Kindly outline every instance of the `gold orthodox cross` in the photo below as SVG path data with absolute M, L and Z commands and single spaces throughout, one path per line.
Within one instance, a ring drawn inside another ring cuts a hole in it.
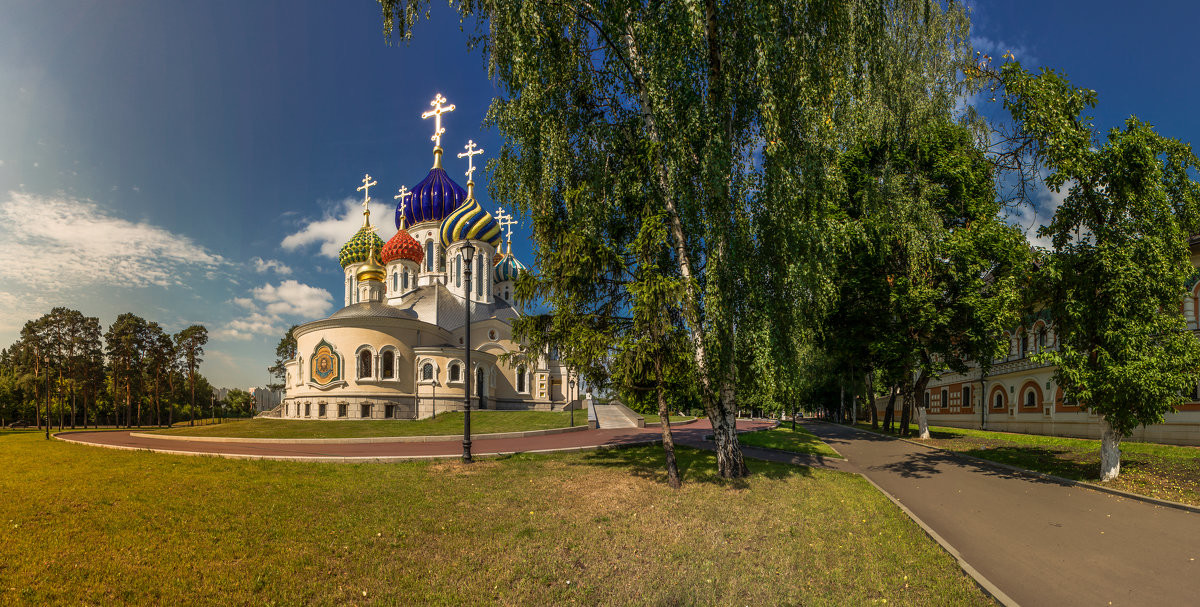
M 373 181 L 370 175 L 366 174 L 363 180 L 363 185 L 357 188 L 358 191 L 364 191 L 364 199 L 362 203 L 364 218 L 364 225 L 369 225 L 369 215 L 370 213 L 368 205 L 370 201 L 369 192 L 370 187 L 377 185 L 377 182 Z
M 441 136 L 445 131 L 441 124 L 441 116 L 443 113 L 450 112 L 455 110 L 455 106 L 452 104 L 448 106 L 442 106 L 447 101 L 439 92 L 430 104 L 434 109 L 422 114 L 423 120 L 431 117 L 435 117 L 435 130 L 434 134 L 430 139 L 435 142 L 435 146 L 440 147 L 440 142 Z
M 399 189 L 399 193 L 393 198 L 400 200 L 398 210 L 401 222 L 400 229 L 405 229 L 405 219 L 407 207 L 406 199 L 411 196 L 411 194 L 406 187 L 402 185 Z
M 480 148 L 476 150 L 476 144 L 471 140 L 464 146 L 467 151 L 463 153 L 458 153 L 459 158 L 467 157 L 469 166 L 466 175 L 469 183 L 473 182 L 472 174 L 475 169 L 473 165 L 473 156 L 484 153 L 484 150 Z
M 498 224 L 502 230 L 506 230 L 507 234 L 506 237 L 508 241 L 511 241 L 512 228 L 510 227 L 518 223 L 516 219 L 505 211 L 501 206 L 495 216 Z

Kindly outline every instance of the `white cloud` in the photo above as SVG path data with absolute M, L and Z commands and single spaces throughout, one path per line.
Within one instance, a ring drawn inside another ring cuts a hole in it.
M 306 221 L 298 231 L 282 239 L 281 246 L 290 251 L 316 244 L 321 255 L 336 259 L 341 246 L 354 235 L 363 225 L 361 201 L 348 198 L 337 203 L 332 211 L 326 212 L 321 219 Z M 394 222 L 395 206 L 373 202 L 369 205 L 371 213 L 372 224 L 376 226 L 379 236 L 386 241 L 396 232 Z
M 292 269 L 282 262 L 273 259 L 269 260 L 265 260 L 259 257 L 254 257 L 251 261 L 254 265 L 255 271 L 259 273 L 265 273 L 269 271 L 273 271 L 281 275 L 288 275 L 292 273 Z
M 277 286 L 267 284 L 252 290 L 255 299 L 266 305 L 267 311 L 273 314 L 299 316 L 310 319 L 324 314 L 332 304 L 333 298 L 329 291 L 300 283 L 294 280 L 285 280 Z
M 0 204 L 0 281 L 33 285 L 52 273 L 59 281 L 79 286 L 108 285 L 133 286 L 165 286 L 180 284 L 179 275 L 193 271 L 212 271 L 228 264 L 224 258 L 207 250 L 187 237 L 145 222 L 136 223 L 113 215 L 90 200 L 55 196 L 43 196 L 11 191 Z
M 215 333 L 217 337 L 232 340 L 249 340 L 261 336 L 276 337 L 281 335 L 290 322 L 312 320 L 324 316 L 333 304 L 333 297 L 328 291 L 291 280 L 286 280 L 276 285 L 266 284 L 251 290 L 252 298 L 235 298 L 230 302 L 249 311 L 247 315 L 230 321 Z
M 1070 181 L 1062 186 L 1058 192 L 1053 192 L 1044 183 L 1045 171 L 1043 170 L 1036 182 L 1037 192 L 1034 204 L 1022 204 L 1011 211 L 1008 217 L 1009 222 L 1024 230 L 1027 241 L 1035 246 L 1050 249 L 1053 241 L 1048 237 L 1040 237 L 1037 233 L 1042 226 L 1049 223 L 1067 196 L 1074 182 Z

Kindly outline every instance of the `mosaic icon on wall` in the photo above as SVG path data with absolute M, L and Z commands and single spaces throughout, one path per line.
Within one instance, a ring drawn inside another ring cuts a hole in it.
M 327 341 L 321 340 L 318 344 L 311 359 L 311 377 L 316 384 L 323 386 L 341 380 L 341 358 Z

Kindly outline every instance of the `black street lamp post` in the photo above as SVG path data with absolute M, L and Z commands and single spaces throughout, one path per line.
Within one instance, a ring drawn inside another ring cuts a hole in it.
M 472 463 L 470 429 L 470 416 L 472 383 L 473 375 L 471 364 L 471 283 L 472 266 L 475 250 L 475 246 L 470 240 L 466 240 L 462 247 L 462 253 L 465 258 L 464 276 L 465 282 L 465 306 L 466 314 L 464 338 L 465 348 L 465 369 L 466 379 L 465 383 L 463 451 L 462 459 L 463 463 Z

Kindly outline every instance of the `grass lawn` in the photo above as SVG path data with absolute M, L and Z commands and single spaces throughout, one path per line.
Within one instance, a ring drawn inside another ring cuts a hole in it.
M 190 427 L 185 425 L 157 432 L 180 435 L 263 438 L 339 438 L 393 436 L 461 435 L 463 430 L 463 414 L 459 412 L 446 412 L 426 420 L 368 420 L 364 421 L 334 420 L 290 420 L 263 418 L 244 420 L 231 420 L 221 424 Z M 473 411 L 471 415 L 472 434 L 508 432 L 568 427 L 570 423 L 570 412 L 527 411 Z M 587 425 L 586 413 L 576 411 L 575 425 Z
M 841 455 L 810 432 L 799 426 L 793 431 L 789 423 L 785 423 L 775 428 L 764 431 L 739 434 L 738 439 L 740 444 L 755 447 L 779 450 L 789 452 L 810 454 L 842 459 Z
M 671 424 L 672 424 L 694 421 L 696 418 L 691 416 L 675 415 L 670 415 L 669 420 Z M 656 414 L 642 414 L 646 424 L 653 424 L 660 423 L 661 417 Z
M 862 478 L 848 474 L 751 461 L 752 478 L 732 483 L 715 477 L 713 454 L 677 447 L 685 487 L 677 492 L 666 488 L 659 447 L 645 447 L 573 454 L 512 456 L 475 463 L 327 464 L 232 460 L 109 450 L 9 433 L 0 436 L 0 576 L 0 604 L 373 604 L 810 604 L 986 605 L 991 603 L 946 553 Z
M 1099 482 L 1100 440 L 998 432 L 931 426 L 931 440 L 919 442 L 985 459 L 1071 479 L 1091 482 L 1143 495 L 1200 506 L 1200 448 L 1137 442 L 1123 442 L 1121 446 L 1122 456 L 1120 477 L 1105 483 Z

